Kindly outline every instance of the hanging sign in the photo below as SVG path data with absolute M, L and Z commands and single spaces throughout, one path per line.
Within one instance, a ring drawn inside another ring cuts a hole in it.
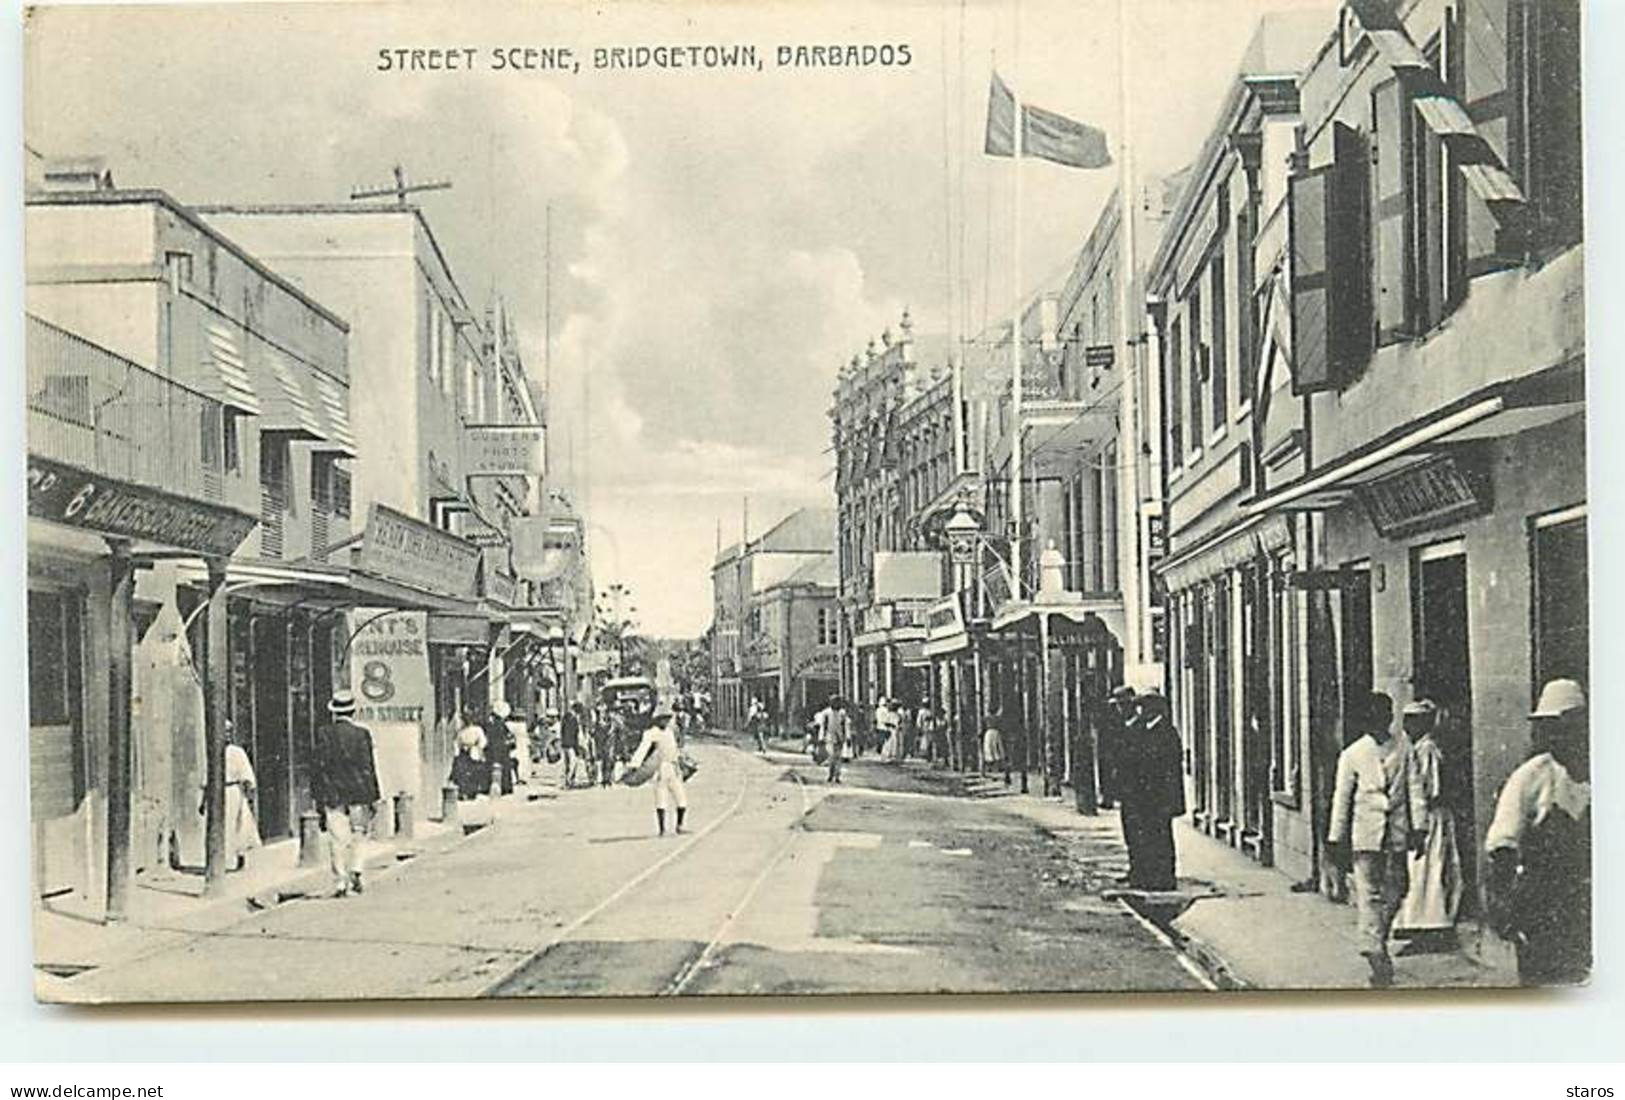
M 1377 532 L 1386 538 L 1400 538 L 1445 523 L 1484 513 L 1490 506 L 1489 480 L 1480 471 L 1452 454 L 1441 454 L 1397 473 L 1374 480 L 1360 487 L 1359 495 Z
M 485 476 L 543 476 L 545 472 L 545 429 L 542 425 L 517 424 L 513 425 L 469 425 L 464 432 L 465 471 L 468 477 Z
M 430 712 L 433 698 L 427 647 L 428 632 L 427 613 L 419 611 L 392 611 L 382 608 L 359 608 L 351 613 L 351 630 L 356 632 L 350 651 L 351 686 L 357 703 L 357 721 L 363 725 L 373 722 L 419 722 Z

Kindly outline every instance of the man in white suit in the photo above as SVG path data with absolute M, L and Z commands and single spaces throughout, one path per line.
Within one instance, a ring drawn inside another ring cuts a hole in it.
M 1393 730 L 1393 702 L 1387 694 L 1373 693 L 1350 710 L 1348 719 L 1362 734 L 1338 756 L 1327 846 L 1340 865 L 1352 864 L 1354 893 L 1363 953 L 1371 969 L 1370 982 L 1374 988 L 1392 985 L 1393 967 L 1387 944 L 1395 916 L 1408 890 L 1407 853 L 1426 840 L 1416 827 L 1426 819 L 1426 792 L 1412 763 L 1411 744 L 1405 732 Z

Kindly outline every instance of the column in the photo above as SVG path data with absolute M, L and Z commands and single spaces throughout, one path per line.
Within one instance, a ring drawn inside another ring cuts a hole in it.
M 134 573 L 128 540 L 108 539 L 110 555 L 109 617 L 107 826 L 108 830 L 105 919 L 111 923 L 125 918 L 130 876 L 130 843 L 132 788 L 131 683 L 132 614 Z
M 207 560 L 206 657 L 207 667 L 204 679 L 205 723 L 205 896 L 216 896 L 223 890 L 226 867 L 226 838 L 224 766 L 229 679 L 227 628 L 226 559 L 211 558 Z

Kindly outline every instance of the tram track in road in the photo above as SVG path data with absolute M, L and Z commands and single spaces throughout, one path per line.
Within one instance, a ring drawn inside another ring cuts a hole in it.
M 628 904 L 634 903 L 641 889 L 652 889 L 662 873 L 739 815 L 754 784 L 748 773 L 743 779 L 738 793 L 726 810 L 682 844 L 627 879 L 608 894 L 556 931 L 545 944 L 531 951 L 473 995 L 483 998 L 527 995 L 504 991 L 525 973 L 544 963 L 548 956 L 563 945 L 582 939 L 581 933 Z M 795 781 L 802 804 L 786 828 L 786 835 L 775 847 L 698 951 L 690 951 L 668 978 L 651 981 L 645 995 L 682 996 L 697 977 L 712 965 L 726 937 L 793 845 L 799 831 L 797 827 L 814 806 L 804 781 L 790 769 L 779 774 Z
M 792 770 L 787 773 L 796 781 L 801 800 L 801 811 L 786 830 L 786 835 L 737 901 L 730 908 L 717 930 L 700 953 L 684 964 L 660 992 L 661 996 L 683 996 L 693 979 L 710 966 L 723 940 L 753 900 L 768 877 L 781 862 L 797 838 L 800 831 L 797 827 L 811 811 L 812 805 L 804 780 Z
M 578 938 L 578 934 L 631 899 L 641 887 L 648 887 L 661 874 L 738 816 L 752 790 L 752 776 L 745 772 L 737 793 L 726 809 L 675 848 L 643 868 L 556 931 L 548 940 L 486 983 L 473 994 L 477 998 L 493 998 L 516 995 L 504 992 L 504 987 L 541 962 L 559 947 Z M 652 988 L 649 993 L 660 993 L 683 977 L 680 972 L 661 988 Z M 808 797 L 803 787 L 803 811 L 795 817 L 797 822 L 808 811 Z M 692 960 L 680 968 L 684 973 L 692 967 Z M 707 955 L 709 944 L 699 955 Z M 718 929 L 718 939 L 726 930 Z

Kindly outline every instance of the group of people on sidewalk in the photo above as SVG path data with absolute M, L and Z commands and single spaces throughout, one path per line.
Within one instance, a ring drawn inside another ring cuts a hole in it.
M 1345 719 L 1357 736 L 1340 754 L 1333 783 L 1331 817 L 1326 838 L 1329 865 L 1352 879 L 1361 948 L 1374 988 L 1392 985 L 1395 970 L 1388 944 L 1397 929 L 1415 940 L 1442 937 L 1451 942 L 1464 890 L 1455 820 L 1441 780 L 1446 759 L 1438 740 L 1438 708 L 1430 699 L 1416 699 L 1404 707 L 1399 730 L 1394 728 L 1393 700 L 1384 693 L 1371 693 L 1350 707 Z M 1571 679 L 1548 682 L 1530 716 L 1532 754 L 1503 785 L 1485 841 L 1490 876 L 1485 893 L 1490 927 L 1516 947 L 1520 980 L 1526 984 L 1557 984 L 1581 981 L 1590 970 L 1590 796 L 1587 706 L 1583 689 Z
M 1124 684 L 1112 690 L 1098 724 L 1101 808 L 1119 806 L 1122 832 L 1129 859 L 1129 870 L 1119 881 L 1133 890 L 1170 891 L 1177 887 L 1172 821 L 1186 812 L 1182 742 L 1172 721 L 1168 700 L 1154 689 L 1140 695 Z

